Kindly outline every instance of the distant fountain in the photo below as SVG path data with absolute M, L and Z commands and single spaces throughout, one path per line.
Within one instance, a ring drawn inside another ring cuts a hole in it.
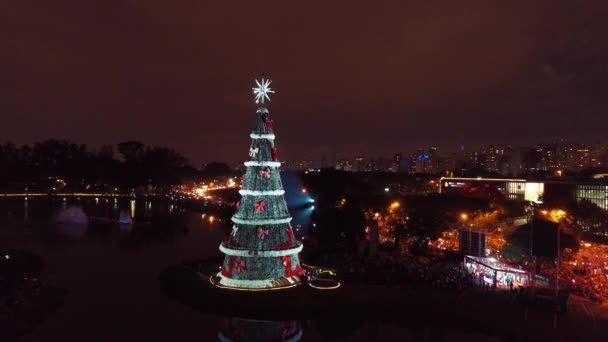
M 67 236 L 74 238 L 80 238 L 86 233 L 87 229 L 88 222 L 88 218 L 82 207 L 76 206 L 70 206 L 64 209 L 63 209 L 55 216 L 54 221 L 59 224 L 59 232 Z
M 76 206 L 70 206 L 65 209 L 61 210 L 55 217 L 55 222 L 59 223 L 78 224 L 88 224 L 88 218 L 82 207 Z
M 121 224 L 125 225 L 129 225 L 133 224 L 133 221 L 130 213 L 126 210 L 121 210 L 120 214 L 119 215 L 118 223 Z
M 126 210 L 121 210 L 118 220 L 119 226 L 121 232 L 126 233 L 130 232 L 133 226 L 133 220 L 131 214 Z

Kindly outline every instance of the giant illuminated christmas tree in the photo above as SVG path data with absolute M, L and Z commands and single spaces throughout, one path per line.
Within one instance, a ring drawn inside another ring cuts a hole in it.
M 279 172 L 280 163 L 277 156 L 277 148 L 274 142 L 273 121 L 269 116 L 269 112 L 264 104 L 265 100 L 270 100 L 269 94 L 274 93 L 269 86 L 272 81 L 262 79 L 253 90 L 258 107 L 256 112 L 257 118 L 255 127 L 250 136 L 252 140 L 249 152 L 249 160 L 244 163 L 246 171 L 242 188 L 239 192 L 242 197 L 232 218 L 233 226 L 229 238 L 220 245 L 220 249 L 225 255 L 224 262 L 218 275 L 219 286 L 247 289 L 270 289 L 293 286 L 299 282 L 299 275 L 303 273 L 299 261 L 299 253 L 302 249 L 302 243 L 296 240 L 290 223 L 291 219 L 284 197 L 284 193 Z

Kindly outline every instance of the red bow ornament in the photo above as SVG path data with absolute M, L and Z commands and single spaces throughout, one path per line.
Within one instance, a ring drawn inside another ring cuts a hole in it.
M 245 265 L 246 267 L 245 261 L 241 260 L 241 261 L 237 263 L 236 267 L 238 272 L 243 272 L 245 269 Z
M 291 269 L 291 258 L 288 256 L 283 256 L 281 257 L 280 257 L 284 266 L 288 269 Z
M 265 239 L 265 238 L 269 233 L 269 231 L 268 230 L 264 230 L 262 227 L 258 227 L 257 232 L 259 238 L 263 240 Z
M 260 201 L 255 203 L 254 204 L 254 205 L 256 212 L 261 213 L 265 211 L 265 205 L 266 205 L 265 201 Z
M 271 150 L 272 157 L 274 161 L 277 161 L 278 159 L 278 149 L 277 147 L 273 147 Z
M 259 175 L 264 178 L 267 179 L 269 179 L 271 175 L 271 172 L 269 168 L 265 168 L 267 169 L 259 170 Z
M 268 129 L 272 129 L 273 127 L 273 120 L 268 118 L 265 118 L 264 121 L 265 124 Z
M 291 244 L 295 239 L 293 231 L 291 226 L 290 226 L 285 230 L 287 230 L 288 238 L 289 243 Z
M 233 270 L 234 267 L 236 262 L 237 257 L 235 256 L 230 256 L 228 263 L 228 267 L 227 268 L 222 265 L 221 273 L 225 276 L 225 277 L 232 278 Z

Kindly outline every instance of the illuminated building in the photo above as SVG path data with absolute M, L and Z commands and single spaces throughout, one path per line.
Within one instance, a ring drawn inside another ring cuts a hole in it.
M 472 178 L 444 177 L 440 179 L 440 193 L 457 195 L 475 198 L 497 199 L 520 200 L 550 205 L 572 205 L 584 201 L 588 201 L 604 211 L 608 211 L 608 179 L 599 176 L 595 179 L 589 180 L 580 180 L 556 178 L 536 181 L 535 180 L 500 178 Z M 603 235 L 608 232 L 608 227 L 604 227 L 596 232 Z
M 352 172 L 353 170 L 353 164 L 348 160 L 344 160 L 342 164 L 342 170 L 348 172 Z
M 484 178 L 480 177 L 476 178 L 446 177 L 440 178 L 440 193 L 449 194 L 462 195 L 460 196 L 479 198 L 500 199 L 523 200 L 527 197 L 531 201 L 537 201 L 533 198 L 539 194 L 526 193 L 526 179 L 488 178 Z
M 393 162 L 394 166 L 393 170 L 396 172 L 399 172 L 399 168 L 401 161 L 403 158 L 403 157 L 402 153 L 395 153 L 393 157 Z
M 287 168 L 295 170 L 306 170 L 310 169 L 314 167 L 313 162 L 314 161 L 308 160 L 296 160 L 288 162 L 285 164 L 285 168 Z
M 497 144 L 499 145 L 488 145 L 477 151 L 466 152 L 466 156 L 469 163 L 472 168 L 480 169 L 498 173 L 505 174 L 509 172 L 509 162 L 511 149 L 510 147 Z
M 421 174 L 426 173 L 426 169 L 428 168 L 429 159 L 430 159 L 429 155 L 422 149 L 418 149 L 420 150 L 417 150 L 414 156 L 414 172 L 417 173 Z
M 370 171 L 366 169 L 366 165 L 365 165 L 363 157 L 358 156 L 358 157 L 355 158 L 355 171 L 359 172 Z
M 402 158 L 397 166 L 397 172 L 400 173 L 411 173 L 414 171 L 415 163 L 411 158 Z
M 608 185 L 600 184 L 583 184 L 576 187 L 576 198 L 577 202 L 582 202 L 580 201 L 586 200 L 594 204 L 603 210 L 608 211 Z

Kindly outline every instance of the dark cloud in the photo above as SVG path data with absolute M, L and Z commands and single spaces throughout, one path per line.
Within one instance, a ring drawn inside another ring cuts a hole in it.
M 499 142 L 519 144 L 562 138 L 584 140 L 604 138 L 601 128 L 608 124 L 606 93 L 608 44 L 604 38 L 606 6 L 603 1 L 511 1 L 306 1 L 100 1 L 58 0 L 51 2 L 0 0 L 0 107 L 4 118 L 0 135 L 21 144 L 49 137 L 65 137 L 94 145 L 136 138 L 151 144 L 172 145 L 194 160 L 237 160 L 245 157 L 255 108 L 251 101 L 252 80 L 262 71 L 272 76 L 277 93 L 271 105 L 283 158 L 319 157 L 333 152 L 381 156 L 435 143 L 449 150 L 464 136 L 468 145 Z

